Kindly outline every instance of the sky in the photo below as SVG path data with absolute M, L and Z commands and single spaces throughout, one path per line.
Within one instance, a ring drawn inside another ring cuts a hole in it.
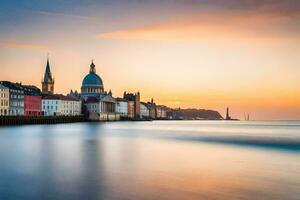
M 112 90 L 114 97 L 122 96 L 123 92 L 141 92 L 142 101 L 148 101 L 153 97 L 158 104 L 163 104 L 171 107 L 212 109 L 217 110 L 224 116 L 226 107 L 230 107 L 231 115 L 236 118 L 244 119 L 244 113 L 249 113 L 252 119 L 263 120 L 300 119 L 300 1 L 296 0 L 154 0 L 54 0 L 5 0 L 0 2 L 0 79 L 40 86 L 46 63 L 47 54 L 49 54 L 51 69 L 55 79 L 55 92 L 67 94 L 71 89 L 80 90 L 82 80 L 87 73 L 92 59 L 96 65 L 97 73 L 103 78 L 105 90 Z

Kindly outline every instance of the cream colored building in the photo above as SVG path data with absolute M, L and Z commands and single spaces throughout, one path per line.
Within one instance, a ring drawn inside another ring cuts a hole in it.
M 42 106 L 41 110 L 42 110 L 44 116 L 76 116 L 81 115 L 81 101 L 68 96 L 58 95 L 48 95 L 42 98 Z
M 2 85 L 0 85 L 0 116 L 5 116 L 9 115 L 9 88 L 6 87 Z

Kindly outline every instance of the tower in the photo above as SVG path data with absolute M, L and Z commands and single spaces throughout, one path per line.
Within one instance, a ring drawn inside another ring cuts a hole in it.
M 54 92 L 54 78 L 52 76 L 49 62 L 49 58 L 47 58 L 47 61 L 46 68 L 44 76 L 42 80 L 42 93 L 45 94 L 53 94 Z
M 229 114 L 229 108 L 227 106 L 226 115 L 226 120 L 230 120 L 231 118 Z

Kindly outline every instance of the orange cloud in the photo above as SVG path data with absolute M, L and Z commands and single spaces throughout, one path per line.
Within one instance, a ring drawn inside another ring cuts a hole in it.
M 218 39 L 225 40 L 253 39 L 276 40 L 283 40 L 299 39 L 298 33 L 295 33 L 280 27 L 288 22 L 292 19 L 283 15 L 279 15 L 259 13 L 241 13 L 237 12 L 235 13 L 220 13 L 200 14 L 196 16 L 192 16 L 184 18 L 175 19 L 157 24 L 142 27 L 132 28 L 99 34 L 97 38 L 104 39 L 133 39 L 142 40 L 161 39 L 166 41 L 181 40 L 214 40 Z
M 26 43 L 12 42 L 0 42 L 0 46 L 5 47 L 21 48 L 32 49 L 46 49 L 47 47 L 48 46 L 40 45 Z

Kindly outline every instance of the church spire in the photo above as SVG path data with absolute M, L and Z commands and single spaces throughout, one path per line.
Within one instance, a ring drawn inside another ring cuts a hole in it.
M 47 62 L 46 66 L 45 77 L 46 75 L 47 74 L 51 74 L 50 66 L 49 61 L 49 56 L 47 56 Z
M 52 76 L 51 71 L 49 60 L 49 56 L 47 54 L 47 60 L 45 73 L 42 81 L 42 92 L 46 94 L 53 94 L 54 90 L 54 80 Z

